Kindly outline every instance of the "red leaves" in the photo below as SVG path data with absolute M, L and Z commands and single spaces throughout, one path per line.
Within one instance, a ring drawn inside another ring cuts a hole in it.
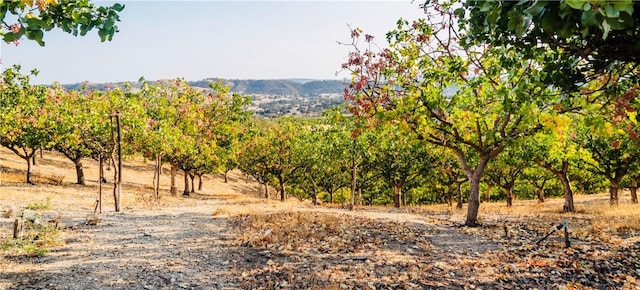
M 367 42 L 371 42 L 373 40 L 374 36 L 367 34 L 365 36 L 365 41 Z
M 619 149 L 620 147 L 621 141 L 620 139 L 616 139 L 618 140 L 613 141 L 611 145 L 614 149 Z

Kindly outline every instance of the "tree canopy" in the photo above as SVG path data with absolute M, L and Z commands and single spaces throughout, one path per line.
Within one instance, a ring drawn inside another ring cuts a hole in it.
M 640 19 L 640 3 L 629 0 L 583 0 L 537 1 L 530 0 L 514 1 L 468 0 L 456 12 L 460 18 L 460 23 L 469 27 L 468 33 L 469 39 L 495 45 L 510 45 L 529 53 L 539 49 L 554 51 L 553 56 L 545 63 L 548 72 L 553 72 L 547 80 L 559 86 L 581 84 L 592 76 L 615 70 L 625 69 L 633 74 L 636 66 L 626 67 L 619 64 L 637 64 L 640 59 L 640 28 L 637 24 Z
M 75 36 L 79 35 L 84 36 L 90 31 L 96 29 L 101 41 L 110 40 L 118 30 L 116 22 L 120 21 L 118 13 L 124 9 L 124 5 L 116 3 L 109 7 L 103 6 L 96 6 L 88 0 L 23 0 L 19 1 L 0 1 L 0 17 L 2 24 L 0 35 L 4 41 L 17 43 L 23 36 L 38 43 L 39 45 L 44 46 L 44 32 L 49 31 L 56 27 Z

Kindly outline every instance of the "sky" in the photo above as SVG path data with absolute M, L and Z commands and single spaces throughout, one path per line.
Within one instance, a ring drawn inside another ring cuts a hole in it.
M 422 17 L 423 13 L 419 6 L 422 1 L 400 0 L 388 1 L 118 1 L 126 6 L 120 15 L 119 30 L 111 42 L 100 42 L 97 31 L 92 31 L 82 38 L 54 30 L 44 33 L 45 47 L 25 39 L 18 45 L 2 43 L 0 54 L 3 69 L 14 64 L 21 64 L 24 73 L 36 67 L 41 73 L 31 81 L 38 84 L 60 83 L 137 81 L 141 77 L 150 80 L 181 78 L 192 81 L 208 78 L 247 79 L 283 79 L 288 78 L 339 79 L 349 76 L 345 71 L 336 75 L 351 48 L 337 42 L 350 42 L 349 26 L 362 28 L 364 32 L 375 36 L 374 42 L 384 47 L 386 32 L 394 28 L 399 18 L 413 20 Z M 98 5 L 108 5 L 114 2 L 94 1 Z

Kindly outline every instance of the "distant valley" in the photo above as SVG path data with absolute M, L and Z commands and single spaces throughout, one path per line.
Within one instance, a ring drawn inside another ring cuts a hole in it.
M 307 116 L 320 116 L 325 109 L 343 104 L 342 94 L 346 83 L 342 80 L 283 79 L 279 80 L 229 79 L 210 78 L 197 81 L 188 81 L 189 86 L 208 89 L 210 83 L 219 81 L 230 88 L 230 92 L 251 96 L 252 102 L 248 109 L 261 116 L 270 117 L 275 117 L 288 115 Z M 125 82 L 116 83 L 80 83 L 63 85 L 66 89 L 75 90 L 80 90 L 84 87 L 91 90 L 102 90 L 106 88 L 123 87 Z M 140 87 L 141 82 L 130 82 L 129 84 L 134 88 Z

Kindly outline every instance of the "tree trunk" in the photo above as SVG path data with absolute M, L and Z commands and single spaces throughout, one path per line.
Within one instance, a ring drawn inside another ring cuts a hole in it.
M 264 183 L 264 195 L 265 199 L 269 199 L 269 188 L 268 183 Z
M 538 188 L 538 201 L 539 203 L 543 203 L 545 200 L 545 195 L 544 188 Z
M 638 184 L 638 179 L 640 179 L 640 176 L 633 176 L 631 180 L 631 184 L 630 191 L 631 195 L 632 203 L 637 204 L 638 202 L 637 194 Z
M 491 192 L 491 191 L 494 186 L 493 184 L 487 184 L 487 188 L 485 200 L 486 202 L 490 202 Z
M 394 202 L 394 206 L 395 208 L 399 208 L 401 205 L 400 196 L 401 198 L 401 192 L 402 186 L 399 184 L 394 184 L 394 198 L 393 196 Z
M 224 183 L 228 183 L 228 171 L 225 171 L 224 174 Z
M 447 186 L 447 192 L 445 197 L 446 201 L 446 202 L 450 207 L 452 206 L 453 194 L 454 190 L 453 186 L 454 184 L 452 183 Z
M 310 175 L 310 180 L 312 184 L 312 191 L 313 189 L 312 197 L 312 201 L 314 206 L 318 205 L 317 199 L 318 191 L 317 185 L 314 178 L 313 179 L 313 175 Z
M 185 170 L 184 171 L 184 187 L 183 196 L 189 196 L 191 191 L 190 191 L 189 175 L 190 175 L 189 171 Z
M 83 165 L 81 161 L 81 158 L 77 158 L 79 159 L 73 160 L 75 166 L 77 179 L 77 184 L 80 185 L 85 185 L 85 179 L 83 169 Z
M 512 207 L 513 205 L 513 192 L 512 187 L 507 187 L 503 189 L 505 189 L 506 195 L 507 207 Z
M 36 155 L 35 153 L 32 157 L 32 164 L 35 166 L 39 165 L 38 164 L 36 156 Z
M 171 163 L 170 180 L 170 193 L 172 196 L 176 196 L 177 194 L 177 186 L 176 182 L 177 170 L 177 165 L 173 163 Z
M 202 176 L 204 175 L 200 174 L 198 176 L 199 180 L 198 178 L 198 191 L 202 191 L 203 185 L 203 181 Z M 226 177 L 226 172 L 225 175 Z M 226 184 L 226 181 L 225 182 Z
M 575 212 L 575 209 L 573 199 L 573 191 L 571 187 L 570 181 L 567 174 L 568 170 L 568 161 L 563 161 L 562 171 L 553 171 L 560 180 L 563 186 L 564 196 L 565 201 L 563 208 L 563 212 Z
M 478 215 L 480 202 L 479 201 L 479 189 L 481 173 L 480 175 L 475 172 L 469 177 L 470 189 L 468 206 L 467 217 L 464 225 L 471 226 L 478 226 L 478 218 L 477 220 Z
M 359 187 L 358 188 L 358 205 L 361 206 L 363 205 L 362 188 L 362 186 L 361 186 Z
M 282 176 L 279 177 L 280 189 L 280 201 L 283 202 L 285 201 L 286 194 L 285 189 L 285 183 L 282 177 Z
M 456 182 L 457 199 L 457 203 L 456 208 L 458 209 L 462 209 L 463 205 L 463 201 L 461 187 L 462 183 L 460 182 Z
M 330 191 L 329 193 L 330 197 L 330 203 L 333 204 L 334 202 L 334 191 Z
M 357 166 L 355 154 L 354 155 L 352 161 L 352 172 L 350 190 L 350 195 L 351 193 L 350 200 L 350 209 L 353 209 L 353 207 L 355 203 L 356 186 L 357 170 Z
M 30 154 L 29 156 L 27 156 L 25 160 L 27 161 L 27 166 L 26 179 L 26 183 L 29 184 L 34 185 L 35 183 L 33 182 L 32 175 L 32 161 L 31 163 L 32 157 Z
M 610 196 L 610 205 L 613 206 L 617 206 L 619 202 L 618 201 L 618 197 L 619 181 L 615 180 L 612 180 L 610 186 L 609 190 Z
M 154 198 L 156 203 L 159 203 L 160 180 L 160 179 L 162 171 L 162 158 L 161 154 L 158 154 L 155 159 L 154 178 Z
M 490 159 L 492 154 L 496 155 L 503 149 L 497 148 L 501 150 L 499 151 L 495 151 L 489 155 L 480 156 L 480 160 L 474 169 L 469 167 L 465 170 L 470 184 L 470 191 L 469 195 L 467 215 L 465 223 L 466 226 L 478 226 L 478 216 L 480 203 L 479 198 L 480 183 L 482 175 Z M 466 165 L 466 161 L 460 152 L 460 154 L 457 154 L 460 162 Z
M 191 173 L 189 175 L 191 184 L 191 188 L 190 192 L 193 193 L 195 193 L 195 183 L 194 185 L 195 174 Z

